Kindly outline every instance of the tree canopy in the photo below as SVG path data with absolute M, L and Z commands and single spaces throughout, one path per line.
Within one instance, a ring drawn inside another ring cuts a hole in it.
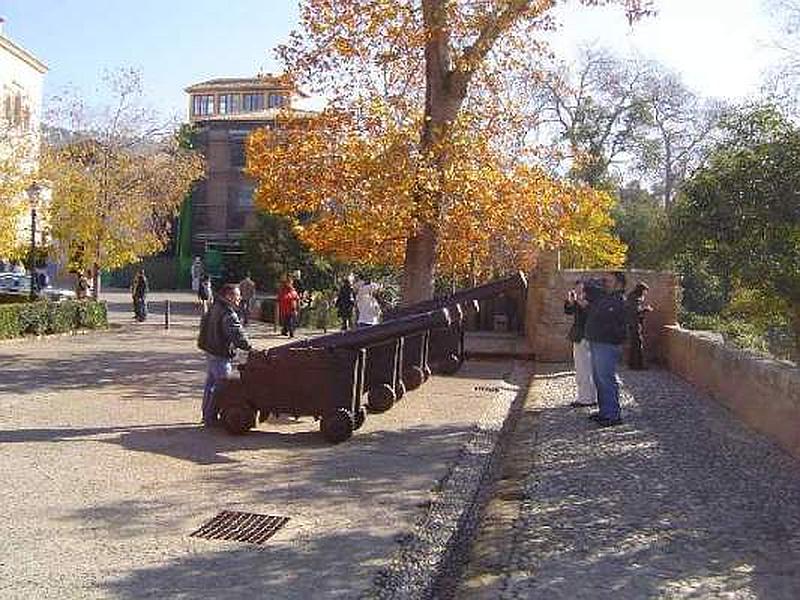
M 684 197 L 676 210 L 674 231 L 675 241 L 702 259 L 710 261 L 741 285 L 767 294 L 784 302 L 794 321 L 795 332 L 800 340 L 800 130 L 772 106 L 756 106 L 728 116 L 724 123 L 724 138 L 712 153 L 706 166 L 701 169 L 685 184 Z
M 172 222 L 189 187 L 203 172 L 203 161 L 196 152 L 180 147 L 178 134 L 156 127 L 145 111 L 138 108 L 136 102 L 141 91 L 138 75 L 134 71 L 115 75 L 111 82 L 117 104 L 104 110 L 90 125 L 73 129 L 74 134 L 68 143 L 48 147 L 44 153 L 42 170 L 52 186 L 51 221 L 52 236 L 72 268 L 84 270 L 91 269 L 95 277 L 95 294 L 99 288 L 97 279 L 99 270 L 118 268 L 161 250 L 168 239 Z
M 591 226 L 608 218 L 600 214 L 609 203 L 588 187 L 561 182 L 537 165 L 535 156 L 518 148 L 527 126 L 528 99 L 519 91 L 542 74 L 531 61 L 544 52 L 541 33 L 554 25 L 553 9 L 562 2 L 530 0 L 453 1 L 445 0 L 306 0 L 301 3 L 301 27 L 280 51 L 293 80 L 331 98 L 331 107 L 318 117 L 293 124 L 287 133 L 262 132 L 250 139 L 248 168 L 259 184 L 255 202 L 266 210 L 303 219 L 300 235 L 313 249 L 366 260 L 377 258 L 404 265 L 404 301 L 420 300 L 432 295 L 434 269 L 484 273 L 519 260 L 537 249 L 596 234 L 604 237 L 594 243 L 608 254 L 601 260 L 618 261 L 623 247 L 605 231 L 578 230 L 576 214 Z M 646 0 L 582 0 L 583 5 L 619 4 L 633 20 L 649 11 Z
M 38 132 L 26 131 L 0 117 L 0 258 L 18 258 L 25 255 L 26 251 L 20 244 L 18 226 L 18 221 L 27 206 L 26 190 L 36 179 L 36 161 L 39 153 Z

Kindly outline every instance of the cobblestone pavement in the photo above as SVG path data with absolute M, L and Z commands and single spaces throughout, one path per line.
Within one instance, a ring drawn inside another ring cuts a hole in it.
M 348 442 L 334 447 L 324 442 L 313 419 L 270 421 L 242 438 L 198 426 L 205 363 L 195 346 L 197 321 L 189 294 L 169 294 L 177 306 L 172 329 L 164 332 L 158 303 L 168 296 L 153 293 L 152 316 L 145 324 L 135 324 L 126 292 L 109 293 L 113 331 L 0 344 L 0 525 L 0 598 L 234 599 L 245 598 L 306 599 L 352 598 L 367 589 L 430 502 L 434 492 L 498 395 L 481 389 L 502 386 L 512 362 L 468 363 L 455 378 L 435 378 L 383 415 L 370 415 L 362 429 Z M 191 538 L 188 534 L 223 509 L 290 516 L 289 524 L 263 547 Z M 252 330 L 257 347 L 282 343 L 269 326 L 255 325 Z
M 539 367 L 521 422 L 535 420 L 526 442 L 515 443 L 507 460 L 528 465 L 519 477 L 517 503 L 491 504 L 458 597 L 462 600 L 483 598 L 568 599 L 711 598 L 793 600 L 800 598 L 800 464 L 771 442 L 743 426 L 723 408 L 670 373 L 658 370 L 622 373 L 624 426 L 600 430 L 586 418 L 587 412 L 566 407 L 575 395 L 574 377 L 569 366 Z M 501 482 L 506 501 L 515 497 L 507 479 Z M 507 506 L 515 506 L 514 518 L 509 518 Z

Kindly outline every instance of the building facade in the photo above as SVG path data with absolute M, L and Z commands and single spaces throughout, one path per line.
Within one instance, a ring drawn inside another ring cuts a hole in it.
M 5 33 L 4 20 L 0 17 L 0 158 L 16 165 L 21 173 L 33 177 L 38 167 L 39 148 L 41 131 L 42 94 L 47 66 L 19 44 L 11 40 Z M 17 234 L 20 244 L 29 241 L 31 234 L 31 210 L 38 207 L 39 226 L 36 230 L 37 243 L 42 245 L 46 210 L 46 205 L 49 191 L 43 182 L 36 182 L 23 197 L 1 199 L 7 202 L 22 202 L 25 208 L 18 221 Z M 38 206 L 33 207 L 32 202 L 36 202 Z
M 279 112 L 291 107 L 296 92 L 282 79 L 268 74 L 250 78 L 226 78 L 214 79 L 190 86 L 185 90 L 189 98 L 189 122 L 196 127 L 198 147 L 206 159 L 206 178 L 198 184 L 192 195 L 191 212 L 191 251 L 194 256 L 205 256 L 210 250 L 231 253 L 240 251 L 242 238 L 255 219 L 253 203 L 254 183 L 244 172 L 246 164 L 246 142 L 248 135 L 256 129 L 275 126 Z M 293 115 L 303 112 L 292 109 Z

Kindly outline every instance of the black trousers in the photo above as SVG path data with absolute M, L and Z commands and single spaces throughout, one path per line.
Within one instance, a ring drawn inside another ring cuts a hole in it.
M 644 360 L 644 346 L 642 332 L 633 332 L 630 339 L 629 356 L 629 367 L 636 370 L 645 369 L 646 367 Z

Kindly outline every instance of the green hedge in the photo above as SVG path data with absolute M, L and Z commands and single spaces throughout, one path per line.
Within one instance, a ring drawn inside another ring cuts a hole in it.
M 64 300 L 56 302 L 41 301 L 0 305 L 0 339 L 5 339 L 22 336 L 27 334 L 42 335 L 67 332 L 80 329 L 95 329 L 108 327 L 107 308 L 105 302 Z

